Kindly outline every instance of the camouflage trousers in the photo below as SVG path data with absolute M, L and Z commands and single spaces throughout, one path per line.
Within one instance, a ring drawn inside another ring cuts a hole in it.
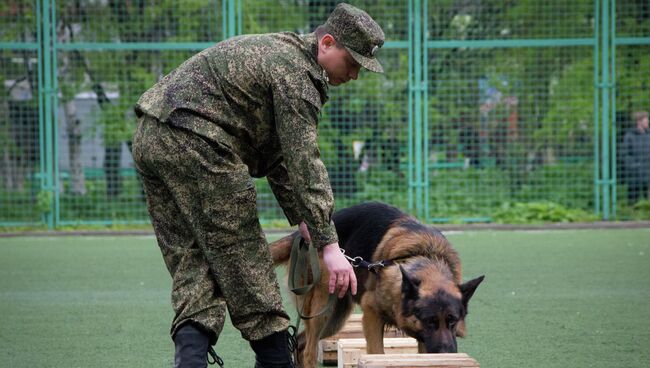
M 233 324 L 246 340 L 257 340 L 288 327 L 289 318 L 284 310 L 268 246 L 257 217 L 255 189 L 246 167 L 232 155 L 220 154 L 221 149 L 216 143 L 205 140 L 196 134 L 161 123 L 154 118 L 145 116 L 140 118 L 133 139 L 133 157 L 145 190 L 148 210 L 165 263 L 172 277 L 172 304 L 175 314 L 171 330 L 172 338 L 180 326 L 188 322 L 197 323 L 212 333 L 212 345 L 222 331 L 227 307 Z

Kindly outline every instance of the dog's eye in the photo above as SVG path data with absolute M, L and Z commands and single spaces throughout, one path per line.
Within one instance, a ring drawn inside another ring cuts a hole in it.
M 458 321 L 458 320 L 455 316 L 451 316 L 451 315 L 447 317 L 447 323 L 449 327 L 450 328 L 454 328 L 456 325 Z
M 430 326 L 433 326 L 436 330 L 438 327 L 438 318 L 434 316 L 435 317 L 429 317 L 425 319 L 426 323 Z

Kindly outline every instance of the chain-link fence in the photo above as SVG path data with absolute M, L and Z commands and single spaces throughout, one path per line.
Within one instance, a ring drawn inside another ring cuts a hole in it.
M 358 81 L 332 89 L 320 123 L 321 152 L 340 208 L 369 199 L 393 203 L 427 221 L 517 221 L 511 213 L 573 211 L 608 219 L 637 218 L 647 205 L 650 176 L 650 133 L 642 134 L 644 112 L 650 109 L 650 5 L 647 0 L 505 1 L 415 0 L 348 1 L 370 13 L 383 27 L 387 42 L 379 55 L 386 74 L 363 73 Z M 71 1 L 49 0 L 4 0 L 0 6 L 0 177 L 0 222 L 1 226 L 138 223 L 148 222 L 141 188 L 130 157 L 130 139 L 134 126 L 133 106 L 140 94 L 191 55 L 223 39 L 239 34 L 282 31 L 309 32 L 324 21 L 338 1 L 201 0 Z M 264 179 L 257 180 L 260 217 L 266 222 L 284 219 Z

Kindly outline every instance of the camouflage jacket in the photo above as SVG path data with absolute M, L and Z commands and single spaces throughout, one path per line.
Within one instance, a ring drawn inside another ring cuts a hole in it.
M 320 158 L 317 142 L 317 126 L 321 108 L 327 99 L 328 84 L 325 72 L 317 62 L 317 40 L 314 34 L 275 33 L 271 34 L 241 36 L 223 41 L 193 56 L 142 95 L 136 106 L 138 116 L 145 114 L 152 116 L 163 122 L 190 130 L 227 148 L 247 166 L 249 174 L 254 177 L 266 177 L 290 224 L 294 225 L 304 220 L 308 227 L 314 245 L 320 247 L 338 241 L 332 221 L 333 197 L 326 169 Z

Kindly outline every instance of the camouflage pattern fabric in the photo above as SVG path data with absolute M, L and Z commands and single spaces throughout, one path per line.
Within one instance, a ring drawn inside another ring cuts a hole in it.
M 305 222 L 312 238 L 312 245 L 319 248 L 339 241 L 331 219 L 334 202 L 327 172 L 321 160 L 317 142 L 317 128 L 322 106 L 328 99 L 328 77 L 317 61 L 318 45 L 316 34 L 301 35 L 286 33 L 240 36 L 223 41 L 193 56 L 143 94 L 135 108 L 139 123 L 133 138 L 133 158 L 145 189 L 148 209 L 162 254 L 173 281 L 172 300 L 175 316 L 172 326 L 172 337 L 185 322 L 194 322 L 210 331 L 213 345 L 222 331 L 227 307 L 234 325 L 246 340 L 258 340 L 289 327 L 289 318 L 284 311 L 268 247 L 257 216 L 255 189 L 251 177 L 265 177 L 291 225 Z M 366 13 L 347 5 L 332 13 L 328 21 L 355 59 L 372 71 L 382 71 L 374 55 L 385 39 L 380 28 Z
M 334 202 L 327 172 L 321 160 L 317 142 L 317 127 L 320 110 L 327 99 L 328 83 L 324 70 L 317 62 L 317 40 L 315 34 L 301 35 L 286 33 L 241 36 L 223 41 L 190 58 L 144 94 L 137 103 L 136 112 L 139 116 L 148 115 L 170 125 L 188 130 L 214 143 L 221 157 L 227 162 L 224 171 L 228 173 L 228 165 L 238 164 L 236 175 L 242 174 L 245 168 L 252 177 L 267 176 L 272 189 L 290 223 L 294 225 L 302 221 L 306 223 L 314 246 L 321 247 L 338 241 L 331 218 Z
M 188 321 L 196 322 L 212 333 L 211 344 L 215 344 L 223 326 L 227 307 L 234 325 L 246 340 L 257 340 L 288 327 L 290 319 L 283 309 L 279 290 L 268 247 L 257 217 L 255 191 L 246 165 L 214 142 L 186 130 L 162 123 L 146 115 L 140 118 L 133 140 L 133 155 L 137 170 L 143 182 L 148 208 L 165 263 L 172 277 L 172 303 L 175 314 L 171 332 L 173 337 L 178 328 Z
M 383 73 L 383 68 L 376 58 L 376 53 L 384 44 L 385 36 L 380 26 L 364 11 L 346 3 L 339 3 L 335 8 L 328 18 L 325 24 L 325 28 L 338 42 L 344 46 L 355 60 L 365 68 L 373 72 L 379 73 Z

